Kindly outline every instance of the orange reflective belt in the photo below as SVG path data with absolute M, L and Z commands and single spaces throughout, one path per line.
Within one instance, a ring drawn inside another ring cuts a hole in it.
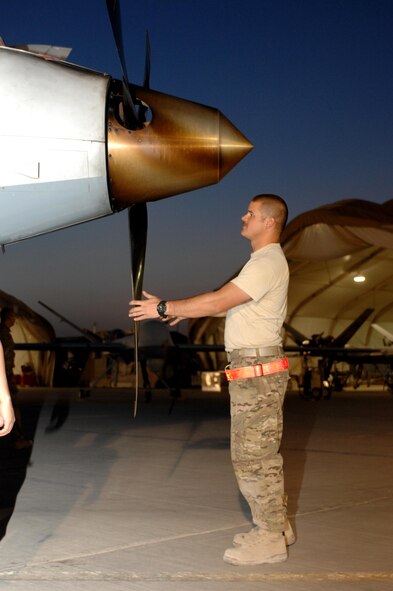
M 249 366 L 232 369 L 225 369 L 225 373 L 228 380 L 229 381 L 250 378 L 263 376 L 278 372 L 283 371 L 288 369 L 288 358 L 283 358 L 278 360 L 261 364 L 257 364 Z

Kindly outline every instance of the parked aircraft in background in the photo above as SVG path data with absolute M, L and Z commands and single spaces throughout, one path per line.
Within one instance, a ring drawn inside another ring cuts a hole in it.
M 188 344 L 187 337 L 176 331 L 170 331 L 169 326 L 157 320 L 143 322 L 141 326 L 137 360 L 135 357 L 134 335 L 118 329 L 97 333 L 79 326 L 40 300 L 40 305 L 78 332 L 82 336 L 68 337 L 58 337 L 50 342 L 16 343 L 15 350 L 30 350 L 55 351 L 56 357 L 53 379 L 53 387 L 78 387 L 80 398 L 89 397 L 91 389 L 104 383 L 115 386 L 119 384 L 119 368 L 122 363 L 128 365 L 134 362 L 129 371 L 129 379 L 133 373 L 138 382 L 138 370 L 140 366 L 145 401 L 151 400 L 153 386 L 158 382 L 167 388 L 172 397 L 171 410 L 175 401 L 180 396 L 181 388 L 191 387 L 192 377 L 200 367 L 196 355 L 196 351 L 205 350 L 205 346 L 193 346 Z
M 294 371 L 302 395 L 311 399 L 329 398 L 334 390 L 341 390 L 348 380 L 356 387 L 364 377 L 364 366 L 377 367 L 379 380 L 383 375 L 379 368 L 380 364 L 393 364 L 392 348 L 351 347 L 347 343 L 374 310 L 370 308 L 365 310 L 336 337 L 317 334 L 307 337 L 291 326 L 285 323 L 285 328 L 295 342 L 295 346 L 285 345 L 286 352 L 300 360 L 300 372 Z M 121 362 L 128 364 L 134 359 L 134 342 L 133 335 L 125 335 L 123 331 L 115 330 L 98 334 L 80 327 L 42 302 L 38 302 L 58 318 L 79 332 L 81 336 L 59 338 L 50 343 L 17 344 L 17 349 L 31 349 L 52 350 L 56 352 L 56 365 L 54 379 L 54 386 L 79 387 L 81 397 L 88 396 L 90 391 L 106 376 L 112 384 L 116 384 L 118 368 Z M 218 371 L 211 371 L 212 367 L 206 368 L 197 353 L 204 352 L 224 352 L 224 345 L 220 344 L 215 345 L 188 343 L 185 336 L 168 330 L 168 335 L 157 335 L 157 331 L 143 333 L 139 356 L 142 368 L 143 388 L 146 400 L 150 400 L 152 388 L 156 380 L 168 389 L 174 400 L 180 395 L 181 388 L 190 387 L 193 377 L 200 370 L 209 375 L 219 389 L 221 379 Z M 160 363 L 160 371 L 154 375 L 147 371 L 150 364 L 156 367 Z M 390 371 L 386 371 L 386 385 L 391 388 Z M 338 366 L 342 362 L 346 362 L 346 368 L 339 371 Z M 97 365 L 101 365 L 101 373 L 97 372 Z M 167 326 L 159 322 L 161 330 Z M 369 369 L 367 376 L 372 375 Z
M 333 390 L 340 391 L 351 376 L 356 386 L 360 381 L 364 365 L 385 365 L 390 366 L 393 362 L 393 347 L 351 347 L 348 342 L 360 328 L 373 312 L 373 308 L 367 308 L 336 337 L 328 336 L 324 337 L 323 334 L 314 334 L 309 338 L 285 322 L 283 327 L 295 342 L 296 346 L 285 346 L 285 351 L 302 355 L 302 370 L 299 378 L 304 396 L 310 398 L 319 399 L 323 397 L 330 398 Z M 370 324 L 386 337 L 393 336 L 384 329 L 374 324 Z M 350 367 L 344 371 L 338 371 L 337 364 L 344 362 Z M 318 358 L 317 367 L 313 366 L 309 358 Z M 391 389 L 390 379 L 385 384 Z M 384 375 L 390 376 L 389 369 Z

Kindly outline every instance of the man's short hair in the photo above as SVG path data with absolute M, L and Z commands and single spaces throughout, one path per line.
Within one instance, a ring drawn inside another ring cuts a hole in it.
M 277 195 L 273 194 L 260 194 L 253 197 L 252 202 L 260 202 L 264 204 L 267 208 L 271 217 L 274 218 L 280 229 L 280 232 L 282 232 L 287 222 L 288 216 L 288 208 L 286 203 L 283 198 Z
M 1 322 L 5 322 L 10 317 L 15 315 L 15 313 L 12 307 L 3 307 L 1 310 L 0 314 L 0 318 Z

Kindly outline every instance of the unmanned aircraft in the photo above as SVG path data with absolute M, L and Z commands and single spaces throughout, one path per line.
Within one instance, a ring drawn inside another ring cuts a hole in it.
M 325 398 L 330 398 L 333 389 L 339 390 L 343 387 L 338 377 L 331 382 L 332 365 L 336 362 L 344 361 L 350 364 L 359 363 L 359 358 L 365 361 L 367 355 L 378 352 L 378 349 L 365 347 L 349 347 L 348 342 L 375 310 L 371 308 L 367 308 L 344 329 L 337 337 L 329 336 L 324 337 L 323 334 L 314 334 L 309 338 L 287 323 L 283 325 L 287 333 L 295 342 L 297 346 L 284 346 L 285 351 L 300 353 L 303 359 L 303 365 L 301 378 L 304 397 L 319 399 L 324 395 Z M 318 368 L 312 368 L 309 363 L 309 357 L 318 357 Z
M 57 337 L 47 342 L 15 343 L 15 350 L 46 351 L 53 351 L 56 355 L 53 379 L 53 386 L 57 388 L 68 387 L 78 388 L 80 398 L 90 397 L 90 391 L 94 388 L 105 378 L 110 378 L 110 382 L 116 386 L 118 382 L 119 367 L 122 362 L 128 365 L 133 361 L 139 363 L 142 374 L 144 392 L 146 401 L 150 401 L 152 396 L 150 378 L 158 379 L 169 391 L 173 399 L 171 409 L 182 388 L 191 386 L 191 376 L 197 369 L 196 351 L 217 350 L 219 348 L 202 345 L 188 345 L 186 336 L 170 330 L 167 324 L 154 320 L 146 321 L 142 324 L 138 348 L 138 360 L 135 359 L 135 342 L 133 334 L 127 334 L 119 329 L 98 333 L 79 326 L 40 300 L 38 303 L 64 323 L 69 325 L 81 335 L 73 337 Z M 101 369 L 98 373 L 94 362 L 98 360 Z M 134 370 L 137 375 L 137 370 L 135 366 Z

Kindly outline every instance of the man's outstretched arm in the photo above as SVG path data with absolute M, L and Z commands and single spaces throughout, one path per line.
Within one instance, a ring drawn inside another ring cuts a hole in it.
M 166 313 L 171 324 L 176 324 L 179 320 L 187 318 L 198 318 L 208 316 L 218 316 L 224 314 L 230 309 L 251 300 L 250 296 L 233 283 L 229 282 L 216 291 L 208 292 L 184 299 L 178 300 L 171 300 L 166 303 Z M 157 310 L 157 306 L 161 299 L 146 292 L 143 292 L 146 298 L 145 300 L 131 300 L 130 306 L 129 316 L 136 321 L 160 317 Z

